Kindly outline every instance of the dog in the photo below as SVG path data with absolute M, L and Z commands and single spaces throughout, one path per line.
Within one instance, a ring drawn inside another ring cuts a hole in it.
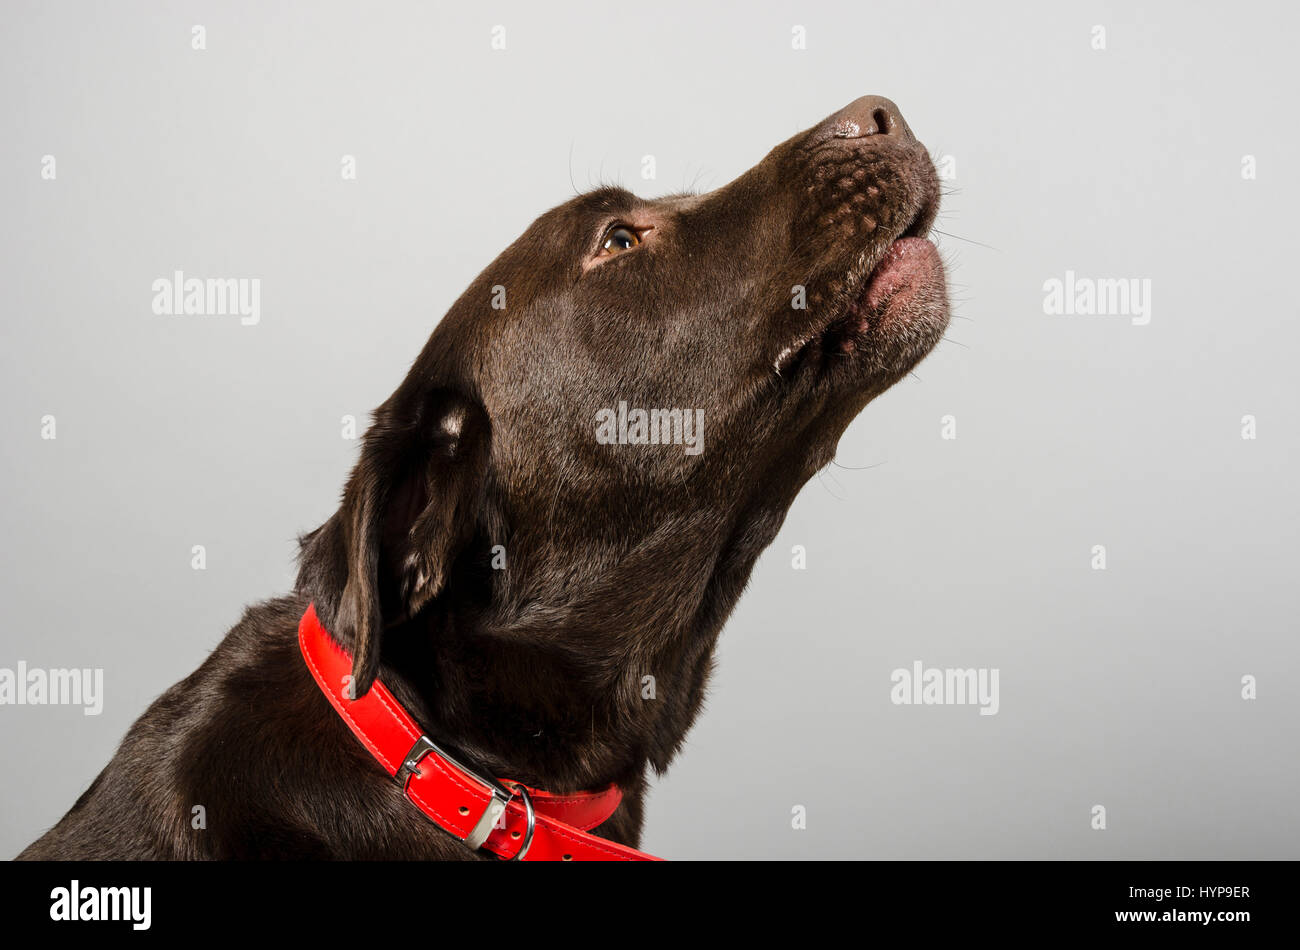
M 508 855 L 433 820 L 403 792 L 419 756 L 383 769 L 347 716 L 348 703 L 371 697 L 405 710 L 441 755 L 468 774 L 502 778 L 556 796 L 616 787 L 615 805 L 588 832 L 626 854 L 639 845 L 648 771 L 665 772 L 700 710 L 719 632 L 802 485 L 833 458 L 839 437 L 865 405 L 908 373 L 941 339 L 949 314 L 943 263 L 928 238 L 941 194 L 934 164 L 891 100 L 868 95 L 778 146 L 749 171 L 716 191 L 643 200 L 615 186 L 584 193 L 543 214 L 475 280 L 439 322 L 404 380 L 374 414 L 336 514 L 301 539 L 295 592 L 251 607 L 198 670 L 163 694 L 130 729 L 115 756 L 61 821 L 19 855 L 25 859 L 494 859 Z M 340 657 L 350 685 L 340 701 L 303 661 L 307 619 Z M 532 840 L 534 801 L 523 802 Z

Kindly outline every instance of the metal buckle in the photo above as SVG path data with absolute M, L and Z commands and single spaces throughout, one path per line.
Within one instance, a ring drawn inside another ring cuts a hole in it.
M 406 755 L 401 766 L 395 774 L 394 779 L 404 792 L 411 778 L 422 759 L 433 752 L 469 777 L 488 787 L 491 797 L 474 827 L 463 840 L 473 850 L 479 849 L 487 839 L 515 793 L 494 779 L 482 775 L 466 766 L 444 750 L 426 736 L 420 735 Z M 528 814 L 528 832 L 524 847 L 516 857 L 521 857 L 531 843 L 534 821 L 531 802 L 524 791 L 524 798 Z

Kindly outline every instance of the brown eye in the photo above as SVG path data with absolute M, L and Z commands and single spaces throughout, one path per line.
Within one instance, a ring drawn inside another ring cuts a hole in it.
M 607 233 L 601 249 L 601 253 L 610 255 L 617 254 L 636 246 L 641 243 L 641 237 L 636 231 L 628 227 L 619 225 L 614 227 Z

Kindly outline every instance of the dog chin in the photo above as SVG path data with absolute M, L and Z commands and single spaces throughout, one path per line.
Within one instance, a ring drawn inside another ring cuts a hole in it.
M 881 258 L 844 314 L 828 331 L 827 348 L 859 371 L 867 370 L 871 376 L 896 379 L 912 369 L 941 339 L 949 320 L 949 308 L 944 268 L 935 244 L 925 238 L 907 237 L 895 241 Z

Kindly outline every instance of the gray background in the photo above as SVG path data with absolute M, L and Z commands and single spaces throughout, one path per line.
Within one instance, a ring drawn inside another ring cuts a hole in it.
M 0 707 L 0 855 L 13 855 L 71 806 L 148 702 L 201 661 L 249 603 L 289 589 L 295 536 L 330 514 L 357 447 L 339 436 L 341 415 L 365 416 L 394 388 L 450 301 L 539 212 L 602 180 L 649 195 L 726 184 L 780 141 L 865 93 L 889 94 L 933 153 L 957 158 L 940 226 L 958 303 L 948 342 L 850 427 L 835 467 L 806 487 L 723 636 L 710 702 L 681 756 L 650 797 L 645 848 L 668 857 L 1298 857 L 1297 542 L 1294 230 L 1298 125 L 1291 110 L 1298 14 L 1293 4 L 594 3 L 560 12 L 542 4 L 8 3 L 0 7 L 0 313 L 0 603 L 0 665 L 104 667 L 107 700 L 97 719 L 73 707 Z M 153 315 L 151 282 L 179 267 L 192 276 L 261 277 L 262 321 Z M 1001 711 L 891 705 L 889 673 L 914 662 L 1001 670 Z M 1067 271 L 1153 281 L 1152 321 L 1044 315 L 1042 283 Z M 1091 545 L 1107 545 L 1109 570 L 1090 569 Z M 43 414 L 58 416 L 58 441 L 39 438 Z M 357 156 L 358 180 L 340 180 L 341 155 Z M 190 569 L 191 545 L 207 545 L 208 570 Z M 1240 698 L 1242 675 L 1258 676 L 1259 699 Z M 57 181 L 40 180 L 43 154 L 57 156 Z M 1258 180 L 1241 179 L 1242 155 L 1258 156 Z M 640 180 L 643 154 L 656 155 L 658 180 Z M 1245 413 L 1258 416 L 1258 440 L 1239 437 Z M 207 50 L 190 49 L 191 25 L 207 27 Z M 1108 829 L 1090 829 L 1092 805 L 1107 806 Z M 956 415 L 958 439 L 940 439 L 942 415 Z M 792 545 L 807 546 L 808 569 L 791 570 Z M 492 25 L 506 26 L 507 50 L 490 50 Z M 791 50 L 791 25 L 807 28 L 808 49 Z M 792 806 L 808 808 L 807 830 L 791 829 Z M 1091 49 L 1093 25 L 1106 26 L 1108 49 Z

